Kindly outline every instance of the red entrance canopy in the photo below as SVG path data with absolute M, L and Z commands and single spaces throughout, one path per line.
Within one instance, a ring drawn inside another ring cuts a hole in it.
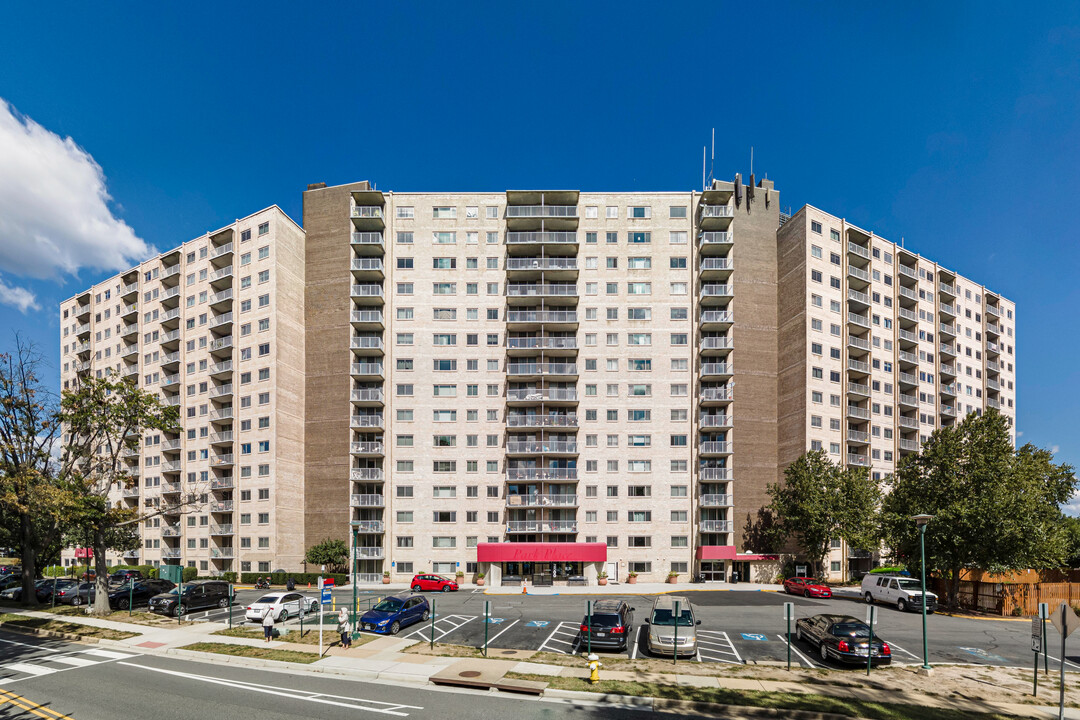
M 736 547 L 733 545 L 729 546 L 698 546 L 696 553 L 696 559 L 701 560 L 734 560 L 736 557 Z
M 605 543 L 560 543 L 523 542 L 519 543 L 477 543 L 477 562 L 605 562 L 607 555 L 607 547 Z

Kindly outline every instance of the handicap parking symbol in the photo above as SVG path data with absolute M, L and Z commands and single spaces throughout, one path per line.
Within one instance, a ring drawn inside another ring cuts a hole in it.
M 984 660 L 1004 663 L 1008 663 L 1004 658 L 998 655 L 990 653 L 980 648 L 964 647 L 960 647 L 959 649 Z
M 741 633 L 741 635 L 744 640 L 755 641 L 763 641 L 767 642 L 768 640 L 767 636 L 763 634 Z
M 549 621 L 530 621 L 526 623 L 525 627 L 543 628 L 549 625 Z
M 486 622 L 492 624 L 498 624 L 503 622 L 505 620 L 502 618 L 496 618 L 490 617 L 486 619 Z

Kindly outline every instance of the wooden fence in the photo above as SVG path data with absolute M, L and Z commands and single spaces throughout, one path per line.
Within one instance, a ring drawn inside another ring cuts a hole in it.
M 1074 582 L 1044 583 L 1011 583 L 980 581 L 960 581 L 959 586 L 959 603 L 961 608 L 1005 616 L 1035 616 L 1038 611 L 1038 603 L 1047 602 L 1052 610 L 1064 601 L 1072 607 L 1080 606 L 1080 583 Z M 934 578 L 931 587 L 938 596 L 940 605 L 946 605 L 948 594 L 948 584 L 944 579 Z

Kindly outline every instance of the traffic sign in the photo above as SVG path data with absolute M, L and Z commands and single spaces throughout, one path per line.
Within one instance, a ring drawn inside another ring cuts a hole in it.
M 1080 619 L 1067 603 L 1061 603 L 1051 616 L 1051 622 L 1063 637 L 1067 637 L 1080 627 Z
M 1035 653 L 1041 652 L 1041 642 L 1042 638 L 1041 625 L 1041 619 L 1037 617 L 1032 617 L 1031 638 L 1031 643 L 1032 651 L 1037 652 Z
M 795 618 L 794 606 L 794 602 L 784 602 L 784 618 L 787 620 L 791 620 Z
M 321 604 L 330 604 L 332 601 L 332 587 L 328 586 L 324 586 L 321 591 Z
M 877 616 L 878 618 L 877 610 L 877 606 L 873 605 L 867 606 L 866 621 L 867 624 L 872 626 L 877 624 Z
M 1049 619 L 1049 608 L 1048 603 L 1042 602 L 1038 604 L 1038 617 L 1041 619 Z

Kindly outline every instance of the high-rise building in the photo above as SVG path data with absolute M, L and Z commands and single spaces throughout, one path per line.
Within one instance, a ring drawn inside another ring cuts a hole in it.
M 267 572 L 280 567 L 297 568 L 303 560 L 304 382 L 304 231 L 275 205 L 161 254 L 108 279 L 61 303 L 62 387 L 72 388 L 79 375 L 117 374 L 157 393 L 164 403 L 180 408 L 180 433 L 146 433 L 136 450 L 123 452 L 127 471 L 138 482 L 133 488 L 114 487 L 109 501 L 142 510 L 147 516 L 140 529 L 142 548 L 122 555 L 109 554 L 109 563 L 183 564 L 206 576 L 231 571 Z M 77 553 L 71 548 L 63 553 L 65 564 L 74 563 Z
M 877 477 L 889 476 L 902 456 L 915 452 L 935 429 L 955 424 L 969 413 L 995 409 L 1015 420 L 1015 305 L 999 294 L 901 246 L 811 206 L 805 206 L 783 224 L 777 234 L 780 288 L 779 460 L 782 468 L 807 450 L 825 450 L 833 460 L 867 468 Z M 869 570 L 874 555 L 865 548 L 849 548 L 836 540 L 829 562 L 832 577 Z

